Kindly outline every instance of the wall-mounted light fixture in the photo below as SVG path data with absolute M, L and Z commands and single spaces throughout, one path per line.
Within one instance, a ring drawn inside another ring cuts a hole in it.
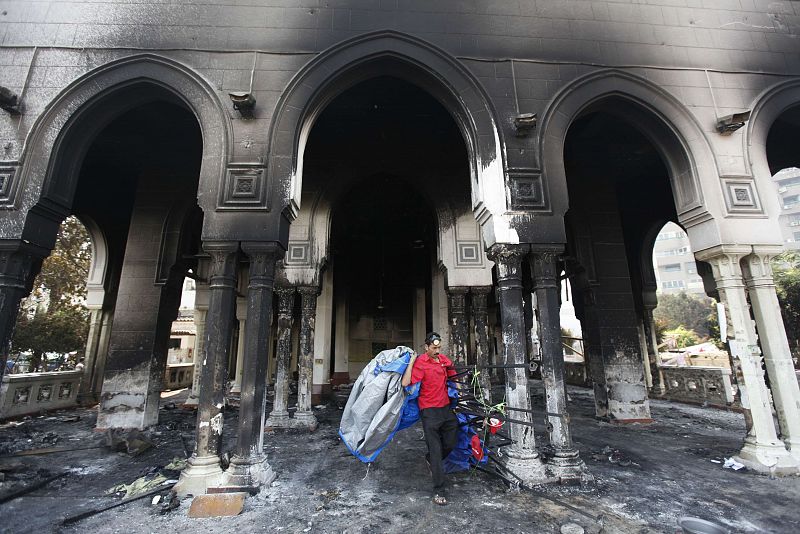
M 229 96 L 233 104 L 234 109 L 238 111 L 243 117 L 252 117 L 256 101 L 255 97 L 249 92 L 230 92 Z
M 718 133 L 724 136 L 730 135 L 737 130 L 744 126 L 749 119 L 751 114 L 751 110 L 747 110 L 732 114 L 717 119 L 716 129 Z
M 523 113 L 517 115 L 514 119 L 514 125 L 517 137 L 527 137 L 535 127 L 537 122 L 537 115 L 534 113 Z
M 0 108 L 12 114 L 16 114 L 19 113 L 19 108 L 18 104 L 19 102 L 18 95 L 9 89 L 3 86 L 0 86 Z

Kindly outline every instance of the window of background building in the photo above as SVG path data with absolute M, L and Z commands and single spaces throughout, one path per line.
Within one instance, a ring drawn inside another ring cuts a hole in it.
M 687 262 L 686 265 L 686 272 L 689 274 L 693 274 L 697 273 L 697 268 L 695 263 L 693 262 Z
M 681 266 L 678 262 L 674 264 L 667 264 L 661 267 L 666 272 L 680 272 L 681 270 Z
M 685 288 L 685 284 L 683 280 L 671 280 L 669 281 L 662 281 L 662 289 L 678 289 Z

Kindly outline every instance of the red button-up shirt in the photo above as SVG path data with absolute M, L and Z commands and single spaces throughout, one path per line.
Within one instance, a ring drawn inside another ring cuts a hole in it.
M 431 357 L 424 353 L 415 359 L 411 377 L 411 384 L 421 382 L 418 400 L 419 409 L 448 406 L 450 402 L 447 392 L 447 378 L 457 373 L 452 367 L 452 363 L 445 355 L 438 354 L 438 362 Z

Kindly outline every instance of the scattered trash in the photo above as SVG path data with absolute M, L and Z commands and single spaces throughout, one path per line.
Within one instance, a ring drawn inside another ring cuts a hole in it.
M 182 459 L 176 458 L 174 460 L 162 468 L 156 467 L 149 468 L 144 475 L 129 484 L 119 484 L 110 488 L 105 492 L 108 494 L 123 494 L 124 499 L 129 499 L 133 497 L 141 495 L 166 486 L 172 487 L 177 481 L 177 477 L 180 472 L 186 465 L 186 461 Z
M 151 505 L 156 505 L 160 502 L 161 498 L 161 495 L 158 495 L 154 496 L 151 502 Z
M 315 405 L 314 408 L 317 409 L 322 409 L 326 408 L 326 405 Z
M 147 492 L 146 492 L 131 498 L 121 500 L 121 501 L 90 510 L 71 516 L 66 517 L 61 523 L 63 525 L 74 523 L 80 520 L 117 507 L 122 506 L 130 502 L 145 498 L 164 490 L 161 488 L 157 488 Z
M 168 410 L 174 410 L 178 407 L 177 406 L 174 402 L 169 402 L 163 405 L 163 409 Z
M 225 493 L 198 495 L 193 499 L 187 515 L 192 518 L 234 516 L 241 513 L 247 493 L 243 492 L 236 492 L 234 493 Z
M 746 467 L 745 465 L 737 461 L 733 458 L 726 458 L 722 467 L 732 469 L 738 471 Z
M 698 518 L 690 517 L 682 517 L 677 520 L 678 525 L 685 534 L 728 534 L 729 530 L 718 524 Z
M 106 434 L 106 445 L 113 450 L 119 452 L 125 452 L 132 456 L 137 456 L 143 452 L 153 447 L 155 445 L 143 435 L 140 431 L 136 430 L 123 431 L 116 429 L 109 429 Z
M 161 502 L 161 506 L 159 512 L 161 514 L 165 514 L 175 509 L 177 509 L 180 505 L 180 501 L 177 494 L 174 490 L 170 490 L 167 494 L 162 497 Z M 174 481 L 173 484 L 178 482 Z

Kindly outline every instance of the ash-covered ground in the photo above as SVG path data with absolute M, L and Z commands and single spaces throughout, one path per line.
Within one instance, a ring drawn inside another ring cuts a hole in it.
M 246 502 L 243 513 L 234 517 L 199 519 L 188 518 L 189 498 L 165 513 L 147 497 L 64 526 L 63 518 L 121 500 L 121 494 L 106 494 L 111 487 L 156 474 L 171 476 L 163 467 L 193 448 L 195 411 L 179 408 L 184 394 L 163 398 L 159 424 L 141 436 L 155 445 L 135 456 L 107 449 L 105 435 L 94 431 L 95 411 L 88 408 L 71 410 L 0 423 L 0 500 L 47 481 L 31 492 L 0 504 L 0 531 L 100 533 L 202 532 L 365 533 L 404 532 L 557 532 L 568 523 L 578 524 L 587 532 L 676 532 L 676 520 L 683 515 L 714 521 L 736 532 L 800 532 L 800 477 L 776 478 L 723 468 L 722 461 L 739 450 L 744 434 L 744 418 L 737 413 L 661 401 L 651 401 L 654 424 L 618 426 L 595 420 L 591 390 L 569 388 L 573 436 L 596 483 L 588 487 L 543 486 L 532 490 L 510 491 L 500 480 L 475 470 L 451 476 L 453 486 L 447 507 L 436 506 L 430 499 L 430 477 L 424 460 L 425 446 L 419 425 L 400 433 L 369 469 L 349 454 L 337 437 L 342 397 L 314 410 L 321 424 L 316 432 L 278 431 L 267 433 L 264 446 L 278 479 Z M 236 408 L 225 412 L 226 446 L 232 449 L 236 425 Z M 74 449 L 43 454 L 23 454 L 43 449 Z M 537 431 L 537 443 L 547 443 L 543 427 Z M 542 393 L 534 393 L 534 406 L 542 407 Z

